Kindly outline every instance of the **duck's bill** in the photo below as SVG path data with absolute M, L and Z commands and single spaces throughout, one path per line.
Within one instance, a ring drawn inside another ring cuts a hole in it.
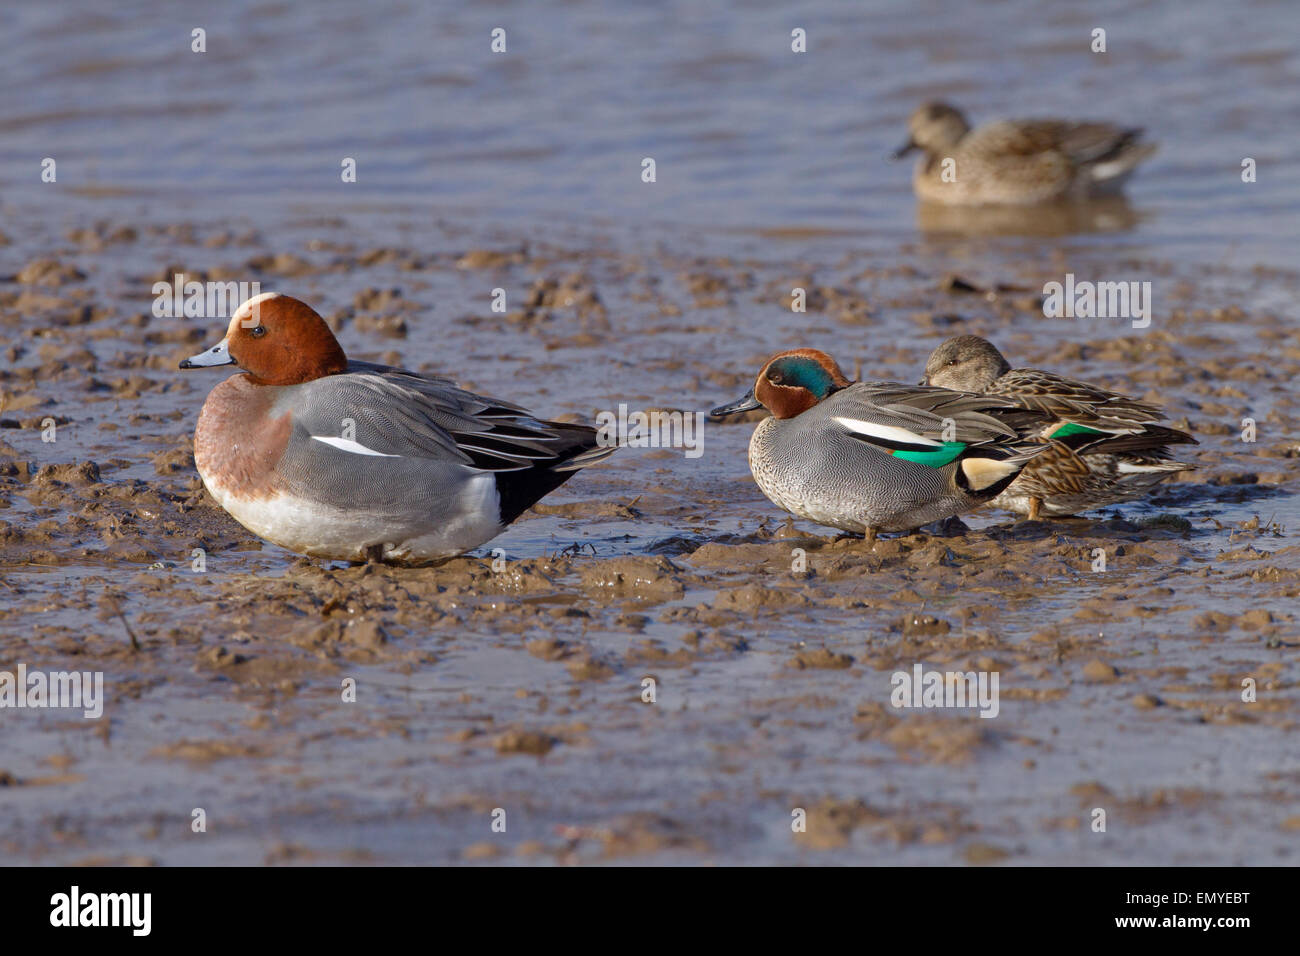
M 917 148 L 915 143 L 910 139 L 901 146 L 901 147 L 891 154 L 891 158 L 895 160 L 901 159 Z
M 752 388 L 745 396 L 734 402 L 714 408 L 710 413 L 710 418 L 720 418 L 749 411 L 761 407 L 761 403 L 756 399 Z
M 196 355 L 181 361 L 178 368 L 184 369 L 230 365 L 235 364 L 235 360 L 230 354 L 228 346 L 228 339 L 224 339 L 216 345 Z

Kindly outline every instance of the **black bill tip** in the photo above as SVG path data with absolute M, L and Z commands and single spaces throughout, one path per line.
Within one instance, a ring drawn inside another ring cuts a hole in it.
M 749 411 L 762 407 L 760 402 L 755 398 L 752 389 L 740 399 L 734 402 L 716 407 L 709 414 L 710 418 L 717 419 Z

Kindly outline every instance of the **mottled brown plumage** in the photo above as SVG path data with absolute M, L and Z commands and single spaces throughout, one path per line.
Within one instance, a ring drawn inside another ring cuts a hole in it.
M 1197 442 L 1189 434 L 1157 423 L 1165 417 L 1158 408 L 1097 386 L 1037 369 L 1014 369 L 992 344 L 978 336 L 968 335 L 951 338 L 936 348 L 927 361 L 924 384 L 1010 399 L 1021 407 L 1048 415 L 1036 436 L 1053 446 L 1032 460 L 1013 484 L 991 504 L 1035 518 L 1041 513 L 1063 516 L 1140 497 L 1161 481 L 1190 466 L 1171 459 L 1166 446 Z
M 919 199 L 950 205 L 1022 205 L 1086 199 L 1115 193 L 1135 167 L 1155 151 L 1155 144 L 1141 142 L 1142 130 L 1101 122 L 1042 119 L 1006 120 L 972 129 L 962 112 L 944 102 L 923 103 L 909 118 L 909 140 L 897 155 L 919 148 L 925 155 L 916 167 L 913 184 Z

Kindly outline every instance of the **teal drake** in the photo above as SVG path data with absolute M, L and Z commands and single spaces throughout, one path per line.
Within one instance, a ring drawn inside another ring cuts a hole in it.
M 850 382 L 829 354 L 805 348 L 779 352 L 764 365 L 752 389 L 738 401 L 713 409 L 714 419 L 763 407 L 772 414 L 757 425 L 749 443 L 749 464 L 757 485 L 775 505 L 797 516 L 873 540 L 880 531 L 905 531 L 979 507 L 1005 490 L 1043 446 L 1023 439 L 1040 425 L 1043 415 L 998 397 L 970 395 L 942 388 L 875 382 Z
M 1043 413 L 1047 418 L 1036 437 L 1048 445 L 991 504 L 1036 520 L 1041 516 L 1062 517 L 1142 497 L 1157 484 L 1192 466 L 1173 459 L 1166 446 L 1198 443 L 1185 432 L 1158 424 L 1165 417 L 1158 408 L 1096 386 L 1033 368 L 1014 369 L 996 347 L 980 336 L 964 335 L 948 339 L 932 352 L 926 364 L 923 383 L 1013 401 L 1022 407 Z
M 944 102 L 928 102 L 917 108 L 908 120 L 909 139 L 894 157 L 900 158 L 913 150 L 923 151 L 912 180 L 919 199 L 949 205 L 1027 205 L 1089 199 L 1115 194 L 1135 168 L 1155 151 L 1156 145 L 1141 140 L 1143 130 L 1101 122 L 1079 122 L 1051 119 L 1004 120 L 972 129 L 961 111 Z M 945 177 L 945 160 L 951 160 L 951 174 Z

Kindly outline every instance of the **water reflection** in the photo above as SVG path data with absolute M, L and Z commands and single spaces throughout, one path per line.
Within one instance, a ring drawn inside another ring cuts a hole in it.
M 1089 201 L 1020 206 L 954 206 L 919 200 L 916 207 L 916 225 L 921 232 L 929 234 L 1038 236 L 1045 237 L 1087 233 L 1114 233 L 1131 231 L 1147 216 L 1133 208 L 1124 196 L 1114 196 Z

